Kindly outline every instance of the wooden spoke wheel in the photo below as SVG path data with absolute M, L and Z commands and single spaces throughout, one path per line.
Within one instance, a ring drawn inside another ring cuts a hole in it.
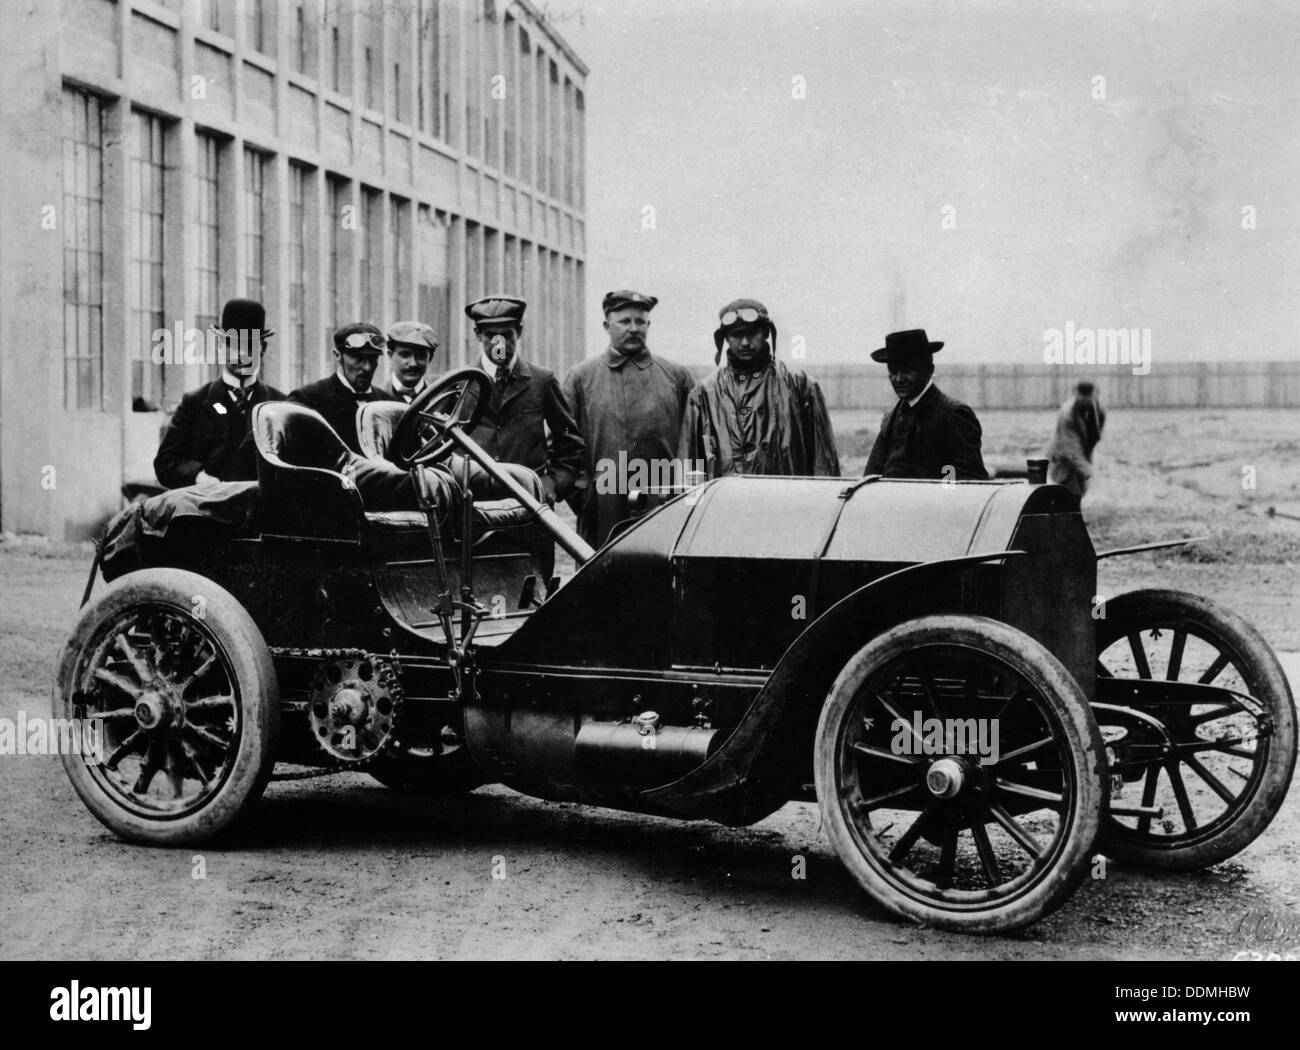
M 280 714 L 277 682 L 267 646 L 250 616 L 228 592 L 200 575 L 173 569 L 152 569 L 125 575 L 84 610 L 60 657 L 53 701 L 56 716 L 91 726 L 92 753 L 62 754 L 64 766 L 78 795 L 97 818 L 123 839 L 149 844 L 188 845 L 207 841 L 228 827 L 258 799 L 273 769 Z
M 1102 741 L 1085 699 L 1073 676 L 1038 642 L 1006 624 L 978 617 L 950 615 L 921 618 L 895 627 L 861 649 L 840 673 L 823 708 L 815 742 L 815 779 L 825 828 L 842 862 L 871 896 L 895 913 L 932 926 L 966 932 L 1001 932 L 1030 924 L 1063 902 L 1086 873 L 1106 798 Z
M 1296 723 L 1294 702 L 1284 673 L 1267 643 L 1245 621 L 1201 597 L 1170 590 L 1140 590 L 1109 600 L 1097 625 L 1098 681 L 1096 714 L 1106 740 L 1111 772 L 1111 802 L 1103 827 L 1102 850 L 1123 861 L 1178 870 L 1197 870 L 1235 855 L 1264 831 L 1284 801 L 1296 760 Z M 1126 683 L 1137 679 L 1140 689 L 1127 696 Z

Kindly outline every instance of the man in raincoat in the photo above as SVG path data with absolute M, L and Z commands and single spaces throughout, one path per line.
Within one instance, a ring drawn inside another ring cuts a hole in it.
M 801 371 L 789 368 L 775 357 L 776 329 L 765 306 L 755 299 L 738 299 L 722 308 L 714 340 L 717 351 L 714 364 L 721 362 L 725 344 L 726 363 L 690 393 L 679 442 L 679 459 L 692 464 L 701 463 L 708 479 L 737 474 L 805 476 L 839 476 L 840 468 L 835 439 L 822 393 L 817 383 Z
M 1082 497 L 1086 490 L 1093 471 L 1092 454 L 1101 437 L 1105 421 L 1105 414 L 1096 397 L 1094 383 L 1081 380 L 1076 387 L 1076 393 L 1061 406 L 1057 419 L 1055 433 L 1048 449 L 1050 481 L 1063 485 Z

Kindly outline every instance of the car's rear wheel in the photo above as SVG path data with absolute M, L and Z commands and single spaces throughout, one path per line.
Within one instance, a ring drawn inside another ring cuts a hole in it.
M 1100 847 L 1110 855 L 1130 863 L 1183 871 L 1200 869 L 1235 855 L 1264 831 L 1284 801 L 1296 762 L 1297 732 L 1294 703 L 1286 676 L 1269 646 L 1244 620 L 1201 597 L 1174 590 L 1134 590 L 1109 601 L 1097 626 L 1098 702 L 1095 709 L 1111 758 L 1112 792 Z M 1125 682 L 1144 679 L 1143 692 L 1128 694 Z
M 1051 653 L 1026 634 L 994 620 L 963 615 L 925 617 L 895 627 L 863 647 L 839 673 L 823 709 L 815 741 L 815 778 L 824 826 L 839 857 L 863 888 L 890 911 L 928 925 L 963 932 L 1001 932 L 1029 925 L 1064 902 L 1087 871 L 1105 800 L 1104 757 L 1099 733 L 1077 681 Z
M 53 701 L 54 714 L 91 727 L 96 746 L 91 754 L 63 752 L 62 761 L 76 791 L 93 814 L 122 839 L 145 844 L 185 846 L 206 842 L 230 827 L 260 797 L 273 770 L 280 719 L 278 684 L 267 645 L 252 618 L 229 592 L 202 576 L 177 569 L 151 569 L 123 576 L 84 609 L 59 658 Z

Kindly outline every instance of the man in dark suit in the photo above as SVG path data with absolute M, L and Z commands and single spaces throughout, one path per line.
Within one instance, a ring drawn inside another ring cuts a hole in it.
M 414 321 L 401 321 L 391 326 L 386 333 L 387 355 L 391 380 L 387 385 L 375 384 L 376 392 L 409 405 L 428 386 L 427 377 L 429 366 L 439 346 L 434 330 L 428 325 Z
M 494 381 L 487 409 L 470 436 L 498 461 L 521 464 L 539 473 L 547 504 L 567 498 L 583 469 L 585 446 L 572 412 L 555 374 L 523 358 L 518 350 L 526 301 L 508 296 L 490 296 L 465 307 L 481 347 L 480 366 Z M 547 584 L 554 572 L 554 543 L 549 534 L 538 528 L 530 530 L 536 571 Z
M 326 378 L 299 388 L 290 394 L 288 400 L 307 406 L 321 414 L 353 453 L 360 452 L 356 423 L 358 405 L 373 401 L 393 400 L 387 391 L 373 389 L 372 384 L 379 357 L 385 351 L 385 340 L 379 329 L 371 324 L 358 322 L 341 327 L 335 333 L 333 354 L 337 365 L 335 373 Z
M 929 341 L 923 329 L 890 333 L 885 346 L 871 353 L 872 360 L 888 365 L 890 382 L 900 401 L 886 412 L 863 474 L 893 477 L 963 480 L 989 478 L 981 454 L 982 430 L 974 411 L 970 407 L 943 394 L 933 382 L 933 356 L 945 343 Z
M 248 299 L 232 299 L 223 306 L 220 328 L 214 326 L 213 333 L 222 343 L 224 369 L 220 378 L 184 395 L 164 434 L 153 464 L 159 482 L 169 490 L 212 481 L 244 481 L 256 478 L 255 454 L 250 436 L 251 409 L 257 403 L 282 399 L 284 394 L 260 381 L 259 374 L 267 349 L 266 342 L 275 332 L 266 326 L 263 304 Z

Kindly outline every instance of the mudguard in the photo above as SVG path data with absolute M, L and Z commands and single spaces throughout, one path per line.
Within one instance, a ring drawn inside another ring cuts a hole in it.
M 773 812 L 812 782 L 812 743 L 821 708 L 835 678 L 850 657 L 875 635 L 916 616 L 961 612 L 964 570 L 982 563 L 1023 555 L 1023 551 L 1005 551 L 929 562 L 900 569 L 849 594 L 807 627 L 787 649 L 757 696 L 720 750 L 697 768 L 677 781 L 640 793 L 642 801 L 684 817 L 706 819 L 734 826 L 750 825 Z

